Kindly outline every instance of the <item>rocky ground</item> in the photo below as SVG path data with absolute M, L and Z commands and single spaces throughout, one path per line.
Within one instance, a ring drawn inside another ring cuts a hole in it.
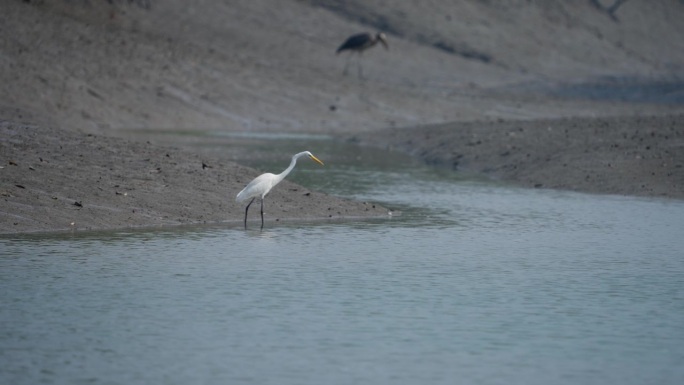
M 525 186 L 568 189 L 590 192 L 682 198 L 682 119 L 684 108 L 684 3 L 673 0 L 654 3 L 627 1 L 611 13 L 608 1 L 547 2 L 543 1 L 486 2 L 471 0 L 449 2 L 242 0 L 223 3 L 211 1 L 8 0 L 0 5 L 0 199 L 0 233 L 222 222 L 240 224 L 242 208 L 231 199 L 256 172 L 233 163 L 231 154 L 205 153 L 195 147 L 130 139 L 132 131 L 255 133 L 309 133 L 330 135 L 408 152 L 436 165 L 485 174 Z M 270 195 L 269 219 L 276 220 L 387 215 L 386 209 L 361 202 L 349 202 L 286 183 Z M 373 48 L 360 57 L 333 53 L 346 36 L 361 31 L 385 31 L 390 49 Z

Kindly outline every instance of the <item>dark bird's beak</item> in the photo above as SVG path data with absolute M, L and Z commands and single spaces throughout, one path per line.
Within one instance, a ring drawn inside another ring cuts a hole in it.
M 388 45 L 386 38 L 387 37 L 383 34 L 379 34 L 378 37 L 379 42 L 383 45 L 385 49 L 387 49 L 389 48 Z

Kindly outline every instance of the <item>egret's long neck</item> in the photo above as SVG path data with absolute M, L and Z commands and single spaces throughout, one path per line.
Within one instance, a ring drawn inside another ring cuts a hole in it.
M 277 181 L 276 179 L 276 183 L 282 181 L 294 168 L 296 164 L 298 158 L 298 154 L 294 156 L 293 155 L 290 165 L 281 173 L 277 175 L 276 174 Z

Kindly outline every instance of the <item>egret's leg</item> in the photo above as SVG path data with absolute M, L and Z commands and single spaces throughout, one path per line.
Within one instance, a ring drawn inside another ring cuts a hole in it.
M 253 202 L 255 198 L 252 198 L 252 199 L 247 206 L 245 210 L 244 224 L 245 230 L 247 227 L 247 218 L 248 210 L 250 206 Z
M 264 213 L 263 208 L 264 200 L 262 197 L 261 202 L 261 229 L 263 229 L 264 223 Z

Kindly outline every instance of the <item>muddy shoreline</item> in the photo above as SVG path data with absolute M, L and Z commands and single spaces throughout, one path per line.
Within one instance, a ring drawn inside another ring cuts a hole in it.
M 171 226 L 187 224 L 218 224 L 240 227 L 244 208 L 234 202 L 233 196 L 259 172 L 211 154 L 196 153 L 186 149 L 84 133 L 76 133 L 56 128 L 0 120 L 0 154 L 3 158 L 0 173 L 0 196 L 2 200 L 0 233 L 11 233 Z M 684 199 L 684 115 L 601 118 L 572 118 L 531 121 L 460 123 L 380 131 L 354 136 L 351 140 L 361 145 L 384 147 L 411 154 L 436 167 L 450 168 L 456 172 L 476 173 L 524 187 L 560 189 L 591 193 Z M 307 189 L 286 180 L 269 195 L 266 220 L 271 225 L 277 222 L 304 220 L 343 220 L 365 218 L 387 218 L 390 210 L 375 202 L 354 202 Z M 258 226 L 258 210 L 251 210 L 250 226 Z
M 429 164 L 462 172 L 482 174 L 492 178 L 525 187 L 559 189 L 593 193 L 684 199 L 684 114 L 660 116 L 543 119 L 532 121 L 512 121 L 453 123 L 411 128 L 392 129 L 354 136 L 350 139 L 361 144 L 392 148 L 421 158 Z
M 202 155 L 184 149 L 85 133 L 72 132 L 56 128 L 0 120 L 0 234 L 34 232 L 95 230 L 201 224 L 220 224 L 228 226 L 242 227 L 245 206 L 235 202 L 235 195 L 260 172 L 214 155 Z M 279 222 L 310 220 L 345 220 L 388 217 L 388 209 L 374 202 L 356 202 L 313 191 L 285 180 L 269 194 L 265 207 L 267 227 Z M 259 228 L 259 209 L 251 209 L 248 226 Z M 298 172 L 306 172 L 305 167 L 300 166 Z
M 234 163 L 231 155 L 205 151 L 182 143 L 130 140 L 127 131 L 154 131 L 244 133 L 291 133 L 324 135 L 409 153 L 432 165 L 482 175 L 527 187 L 683 199 L 684 55 L 684 6 L 676 2 L 624 2 L 613 20 L 588 2 L 528 2 L 517 4 L 463 0 L 431 4 L 394 2 L 389 10 L 385 1 L 343 2 L 277 2 L 270 0 L 189 3 L 179 0 L 149 3 L 148 8 L 131 1 L 9 1 L 2 4 L 0 51 L 0 233 L 100 229 L 206 223 L 239 225 L 244 208 L 234 202 L 235 193 L 260 172 Z M 272 192 L 267 210 L 268 222 L 308 219 L 384 218 L 389 210 L 373 202 L 352 202 L 309 190 L 286 181 Z M 390 49 L 370 49 L 358 61 L 334 51 L 349 35 L 364 31 L 385 31 Z M 363 70 L 363 77 L 342 74 L 346 64 Z

